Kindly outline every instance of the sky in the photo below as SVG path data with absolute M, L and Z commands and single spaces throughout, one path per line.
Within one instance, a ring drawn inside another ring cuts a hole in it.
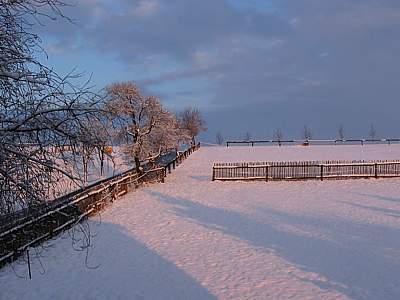
M 400 137 L 398 120 L 400 108 L 399 94 L 400 82 L 400 1 L 395 0 L 127 0 L 78 0 L 70 7 L 65 7 L 62 12 L 74 22 L 45 20 L 34 29 L 41 35 L 48 57 L 46 63 L 63 75 L 74 68 L 92 76 L 92 82 L 98 90 L 115 81 L 134 81 L 140 86 L 144 94 L 155 95 L 170 109 L 177 112 L 188 106 L 196 106 L 201 110 L 208 125 L 208 132 L 202 135 L 202 140 L 215 143 L 216 132 L 221 132 L 225 139 L 242 139 L 248 131 L 253 138 L 271 138 L 276 128 L 280 128 L 285 138 L 300 138 L 305 125 L 310 128 L 314 138 L 337 138 L 338 127 L 342 124 L 347 138 L 367 137 L 372 123 L 376 129 L 377 137 Z

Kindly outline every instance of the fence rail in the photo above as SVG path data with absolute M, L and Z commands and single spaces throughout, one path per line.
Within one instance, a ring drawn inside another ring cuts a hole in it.
M 389 145 L 395 143 L 399 143 L 400 139 L 396 138 L 390 138 L 386 139 L 346 139 L 340 140 L 342 139 L 312 140 L 266 140 L 234 141 L 226 141 L 226 147 L 234 145 L 244 145 L 255 146 L 259 144 L 268 145 L 285 145 L 289 144 L 298 145 L 304 144 L 311 145 L 326 145 L 349 144 L 358 144 L 362 145 L 367 144 L 387 144 Z
M 213 166 L 212 180 L 220 180 L 224 181 L 233 180 L 263 180 L 267 181 L 280 180 L 298 180 L 317 179 L 321 180 L 328 179 L 365 178 L 400 177 L 400 159 L 393 161 L 314 161 L 292 162 L 261 162 L 239 163 L 215 163 Z
M 35 210 L 27 211 L 20 215 L 14 215 L 14 219 L 7 222 L 0 222 L 0 267 L 8 262 L 13 260 L 30 247 L 42 241 L 52 238 L 60 232 L 67 229 L 80 222 L 92 214 L 102 209 L 110 203 L 130 191 L 139 187 L 145 183 L 163 182 L 169 165 L 173 164 L 174 168 L 201 146 L 198 144 L 179 154 L 170 162 L 160 167 L 149 170 L 138 176 L 134 169 L 129 170 L 120 174 L 104 180 L 55 200 Z
M 166 173 L 171 173 L 171 170 L 174 169 L 184 160 L 195 151 L 199 149 L 200 147 L 200 143 L 196 144 L 198 145 L 194 145 L 184 152 L 180 152 L 173 160 L 169 162 L 165 165 L 165 169 Z

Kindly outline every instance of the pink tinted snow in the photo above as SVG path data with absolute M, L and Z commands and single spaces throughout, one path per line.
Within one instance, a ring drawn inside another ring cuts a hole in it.
M 90 221 L 92 233 L 98 234 L 92 239 L 93 246 L 89 254 L 88 265 L 97 269 L 85 268 L 85 253 L 74 251 L 68 238 L 59 238 L 48 243 L 53 247 L 41 252 L 44 275 L 39 274 L 43 270 L 38 259 L 33 258 L 33 281 L 27 280 L 27 265 L 15 263 L 0 270 L 0 299 L 400 299 L 400 179 L 366 179 L 341 181 L 269 182 L 211 182 L 211 167 L 214 162 L 304 160 L 349 160 L 400 159 L 400 145 L 369 145 L 363 146 L 259 147 L 212 147 L 200 149 L 168 176 L 165 184 L 152 185 L 132 193 L 119 200 L 103 212 L 101 218 L 94 218 Z

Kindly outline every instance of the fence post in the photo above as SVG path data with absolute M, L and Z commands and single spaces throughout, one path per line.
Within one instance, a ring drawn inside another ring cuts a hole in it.
M 166 174 L 165 169 L 162 169 L 161 172 L 161 183 L 164 183 L 165 181 Z
M 226 145 L 227 149 L 229 146 L 229 142 L 227 140 Z
M 212 181 L 215 181 L 215 169 L 213 165 Z
M 320 165 L 320 178 L 322 182 L 323 180 L 323 165 Z
M 378 165 L 377 162 L 376 164 L 375 162 L 375 178 L 378 178 L 378 167 L 377 169 Z
M 269 178 L 269 169 L 267 164 L 266 169 L 266 182 L 268 182 Z
M 27 248 L 27 249 L 26 253 L 27 251 L 28 266 L 29 278 L 32 279 L 31 270 L 30 257 L 29 252 L 29 248 Z

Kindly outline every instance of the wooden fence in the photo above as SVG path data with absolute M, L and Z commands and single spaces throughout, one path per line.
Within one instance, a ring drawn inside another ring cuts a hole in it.
M 196 145 L 183 152 L 179 153 L 172 161 L 160 167 L 148 170 L 140 176 L 132 169 L 110 178 L 104 180 L 55 200 L 34 210 L 24 211 L 14 215 L 12 219 L 0 219 L 0 266 L 15 259 L 30 247 L 55 236 L 59 233 L 69 228 L 85 219 L 92 214 L 102 209 L 110 203 L 130 191 L 139 187 L 145 183 L 163 182 L 166 175 L 166 170 L 170 169 L 171 164 L 174 168 L 192 153 L 200 147 L 200 145 Z
M 171 173 L 171 169 L 174 169 L 184 160 L 195 151 L 199 149 L 200 147 L 200 143 L 196 144 L 198 145 L 194 145 L 185 151 L 183 152 L 179 152 L 177 156 L 172 161 L 168 162 L 165 166 L 165 171 L 169 173 Z
M 328 179 L 365 178 L 396 177 L 400 177 L 400 160 L 394 161 L 314 161 L 292 162 L 262 162 L 240 163 L 215 163 L 213 166 L 212 180 L 262 180 L 266 181 L 279 180 L 298 180 L 317 179 L 321 180 Z
M 251 146 L 262 145 L 279 145 L 277 146 L 286 145 L 300 145 L 304 144 L 311 145 L 327 145 L 350 144 L 358 144 L 362 145 L 367 144 L 387 144 L 389 145 L 395 143 L 399 143 L 400 139 L 394 138 L 387 139 L 346 139 L 342 140 L 338 139 L 326 140 L 268 140 L 233 141 L 226 141 L 226 147 L 234 145 L 247 145 Z

